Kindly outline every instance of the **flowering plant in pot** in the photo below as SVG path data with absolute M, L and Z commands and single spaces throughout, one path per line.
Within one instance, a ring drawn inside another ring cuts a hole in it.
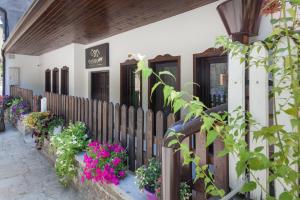
M 25 118 L 24 122 L 27 127 L 33 129 L 33 133 L 32 136 L 33 136 L 37 139 L 35 140 L 37 148 L 37 149 L 41 149 L 42 146 L 44 142 L 44 139 L 49 137 L 49 135 L 48 133 L 53 130 L 53 126 L 55 126 L 59 124 L 61 124 L 61 119 L 58 120 L 59 117 L 53 115 L 52 113 L 48 112 L 32 112 Z
M 64 129 L 61 134 L 53 135 L 50 139 L 50 146 L 52 151 L 56 154 L 57 158 L 55 162 L 55 170 L 60 182 L 65 186 L 68 186 L 74 178 L 78 173 L 78 168 L 77 163 L 75 157 L 76 154 L 85 150 L 89 141 L 87 134 L 87 126 L 82 122 L 77 122 L 75 123 L 69 123 L 69 126 Z
M 21 99 L 14 99 L 11 108 L 11 118 L 14 124 L 15 122 L 16 124 L 17 120 L 21 119 L 21 116 L 26 114 L 29 113 L 30 109 L 30 108 L 29 104 L 25 101 Z
M 88 148 L 87 152 L 84 156 L 84 160 L 85 166 L 83 171 L 83 175 L 81 181 L 90 180 L 97 182 L 106 183 L 112 183 L 118 185 L 120 180 L 126 176 L 125 169 L 126 171 L 126 166 L 127 154 L 125 149 L 121 145 L 117 144 L 100 144 L 97 142 L 92 142 L 88 144 Z
M 145 191 L 148 200 L 154 200 L 158 199 L 155 193 L 156 190 L 158 186 L 158 180 L 160 179 L 161 173 L 161 165 L 158 161 L 154 159 L 150 159 L 147 167 L 146 165 L 142 166 L 136 170 L 136 175 L 138 180 L 137 182 L 138 188 Z

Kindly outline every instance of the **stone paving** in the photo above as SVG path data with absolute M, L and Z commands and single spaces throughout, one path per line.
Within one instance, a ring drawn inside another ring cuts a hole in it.
M 65 188 L 58 182 L 58 178 L 56 177 L 54 168 L 43 155 L 42 155 L 35 149 L 33 141 L 29 135 L 25 137 L 14 128 L 6 124 L 6 131 L 0 134 L 0 200 L 82 200 L 80 193 L 71 188 Z

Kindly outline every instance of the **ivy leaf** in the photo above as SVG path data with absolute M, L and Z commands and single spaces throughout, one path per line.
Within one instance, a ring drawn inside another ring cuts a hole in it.
M 207 147 L 215 141 L 218 136 L 218 133 L 214 130 L 212 130 L 208 132 L 207 136 L 206 147 Z
M 289 200 L 293 199 L 293 197 L 290 193 L 286 192 L 284 192 L 280 194 L 279 199 L 280 200 Z
M 256 187 L 256 182 L 252 181 L 249 182 L 244 184 L 241 190 L 243 192 L 249 192 L 255 189 Z

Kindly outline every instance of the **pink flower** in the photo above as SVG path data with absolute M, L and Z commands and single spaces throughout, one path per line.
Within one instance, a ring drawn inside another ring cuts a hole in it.
M 87 152 L 84 156 L 85 167 L 83 171 L 83 175 L 81 178 L 81 182 L 86 180 L 90 180 L 95 182 L 108 183 L 119 184 L 119 179 L 125 177 L 126 173 L 125 172 L 125 168 L 124 161 L 125 149 L 121 145 L 117 144 L 100 144 L 97 142 L 92 142 L 88 145 L 89 147 Z
M 121 178 L 125 177 L 125 171 L 119 171 L 119 175 Z
M 117 158 L 114 158 L 112 162 L 114 166 L 118 166 L 119 164 L 122 160 L 120 158 L 116 157 Z
M 83 176 L 81 176 L 81 183 L 83 184 L 85 180 L 85 177 Z
M 100 153 L 102 158 L 106 158 L 110 157 L 110 153 L 105 150 L 104 150 Z

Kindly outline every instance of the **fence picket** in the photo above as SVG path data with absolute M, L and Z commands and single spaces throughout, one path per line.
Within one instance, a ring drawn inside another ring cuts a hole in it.
M 129 163 L 129 169 L 132 171 L 136 170 L 135 169 L 135 120 L 135 108 L 132 106 L 130 106 L 128 112 L 128 137 L 129 137 L 128 141 L 128 145 Z
M 162 111 L 158 111 L 156 115 L 156 159 L 157 157 L 160 161 L 161 160 L 162 154 L 162 144 L 165 130 L 165 126 L 164 121 L 165 121 L 164 117 L 164 113 Z
M 94 138 L 93 127 L 93 100 L 91 99 L 89 99 L 89 120 L 87 125 L 88 125 L 91 135 L 92 133 L 92 138 Z
M 97 118 L 98 104 L 97 100 L 93 100 L 93 124 L 92 128 L 93 132 L 93 139 L 96 140 L 97 138 Z
M 137 120 L 136 118 L 137 124 L 136 135 L 137 139 L 136 156 L 136 166 L 137 168 L 143 165 L 144 159 L 143 153 L 144 149 L 144 132 L 143 134 L 144 128 L 144 112 L 142 108 L 140 106 L 137 111 Z
M 114 129 L 114 143 L 119 143 L 120 141 L 120 107 L 118 103 L 115 106 L 115 114 Z
M 108 104 L 105 100 L 102 105 L 102 133 L 103 143 L 106 143 L 108 140 Z
M 98 129 L 97 134 L 97 141 L 101 143 L 103 138 L 102 137 L 102 102 L 100 101 L 98 101 L 98 112 L 97 110 L 98 116 L 98 121 L 97 125 Z
M 127 146 L 127 107 L 126 105 L 122 105 L 121 110 L 121 126 L 120 137 L 122 146 L 126 148 Z
M 146 113 L 146 163 L 148 163 L 149 159 L 151 159 L 153 156 L 153 145 L 154 123 L 154 114 L 152 110 L 148 110 Z
M 109 103 L 108 108 L 108 142 L 111 143 L 113 142 L 113 136 L 114 120 L 114 107 L 113 103 Z

